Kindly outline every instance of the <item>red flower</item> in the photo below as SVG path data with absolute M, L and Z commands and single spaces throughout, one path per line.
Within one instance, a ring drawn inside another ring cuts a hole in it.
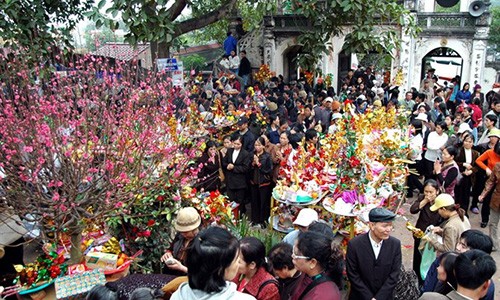
M 156 200 L 161 202 L 165 200 L 165 197 L 163 195 L 159 195 Z
M 146 230 L 142 232 L 142 236 L 146 237 L 150 237 L 151 233 L 151 231 L 150 230 Z
M 155 225 L 155 220 L 151 219 L 147 222 L 147 226 L 149 227 L 153 227 L 151 226 Z
M 350 161 L 350 165 L 353 167 L 356 167 L 360 165 L 360 160 L 354 157 L 351 157 Z

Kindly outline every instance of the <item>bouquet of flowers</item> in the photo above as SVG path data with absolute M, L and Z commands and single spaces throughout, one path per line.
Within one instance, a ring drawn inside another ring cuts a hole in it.
M 199 211 L 204 222 L 209 223 L 213 223 L 221 225 L 234 224 L 235 222 L 235 217 L 233 211 L 234 207 L 227 197 L 223 195 L 218 191 L 214 191 L 210 192 L 200 193 L 195 197 L 191 198 L 192 205 Z
M 256 80 L 263 83 L 264 82 L 269 81 L 272 76 L 269 65 L 265 64 L 264 64 L 262 65 L 261 65 L 258 72 L 254 76 Z

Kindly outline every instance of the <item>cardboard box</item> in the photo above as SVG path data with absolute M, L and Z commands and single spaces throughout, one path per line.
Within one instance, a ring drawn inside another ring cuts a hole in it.
M 90 252 L 85 255 L 85 259 L 86 265 L 89 269 L 113 270 L 117 268 L 117 264 L 118 256 L 119 255 L 99 252 Z

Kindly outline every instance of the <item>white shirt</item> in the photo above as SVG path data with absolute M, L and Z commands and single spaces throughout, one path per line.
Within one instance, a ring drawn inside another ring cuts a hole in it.
M 229 69 L 230 67 L 230 61 L 227 59 L 222 59 L 220 63 L 224 68 Z
M 427 150 L 425 154 L 425 159 L 430 160 L 428 161 L 434 162 L 438 159 L 437 158 L 441 159 L 441 152 L 440 148 L 445 145 L 448 139 L 448 135 L 445 133 L 439 135 L 434 131 L 429 134 L 427 142 Z
M 464 147 L 465 158 L 465 162 L 469 164 L 473 163 L 472 162 L 472 149 L 465 149 Z
M 233 165 L 237 159 L 241 149 L 239 150 L 233 150 L 232 157 L 232 159 Z
M 410 138 L 410 147 L 411 151 L 410 154 L 410 158 L 415 161 L 420 161 L 422 158 L 423 148 L 422 150 L 423 143 L 423 139 L 422 134 L 418 134 Z
M 379 254 L 382 246 L 383 240 L 382 240 L 378 243 L 373 240 L 371 236 L 371 232 L 368 233 L 368 234 L 373 251 L 376 259 L 378 259 Z
M 238 56 L 237 55 L 233 57 L 231 55 L 229 58 L 230 64 L 230 68 L 233 69 L 238 69 L 240 64 L 240 60 Z

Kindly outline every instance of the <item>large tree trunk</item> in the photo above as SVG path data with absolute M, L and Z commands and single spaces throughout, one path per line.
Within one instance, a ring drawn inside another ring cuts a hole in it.
M 156 59 L 161 58 L 169 58 L 170 56 L 170 47 L 171 45 L 164 42 L 159 43 L 157 42 L 150 42 L 152 60 L 154 68 L 156 69 Z

